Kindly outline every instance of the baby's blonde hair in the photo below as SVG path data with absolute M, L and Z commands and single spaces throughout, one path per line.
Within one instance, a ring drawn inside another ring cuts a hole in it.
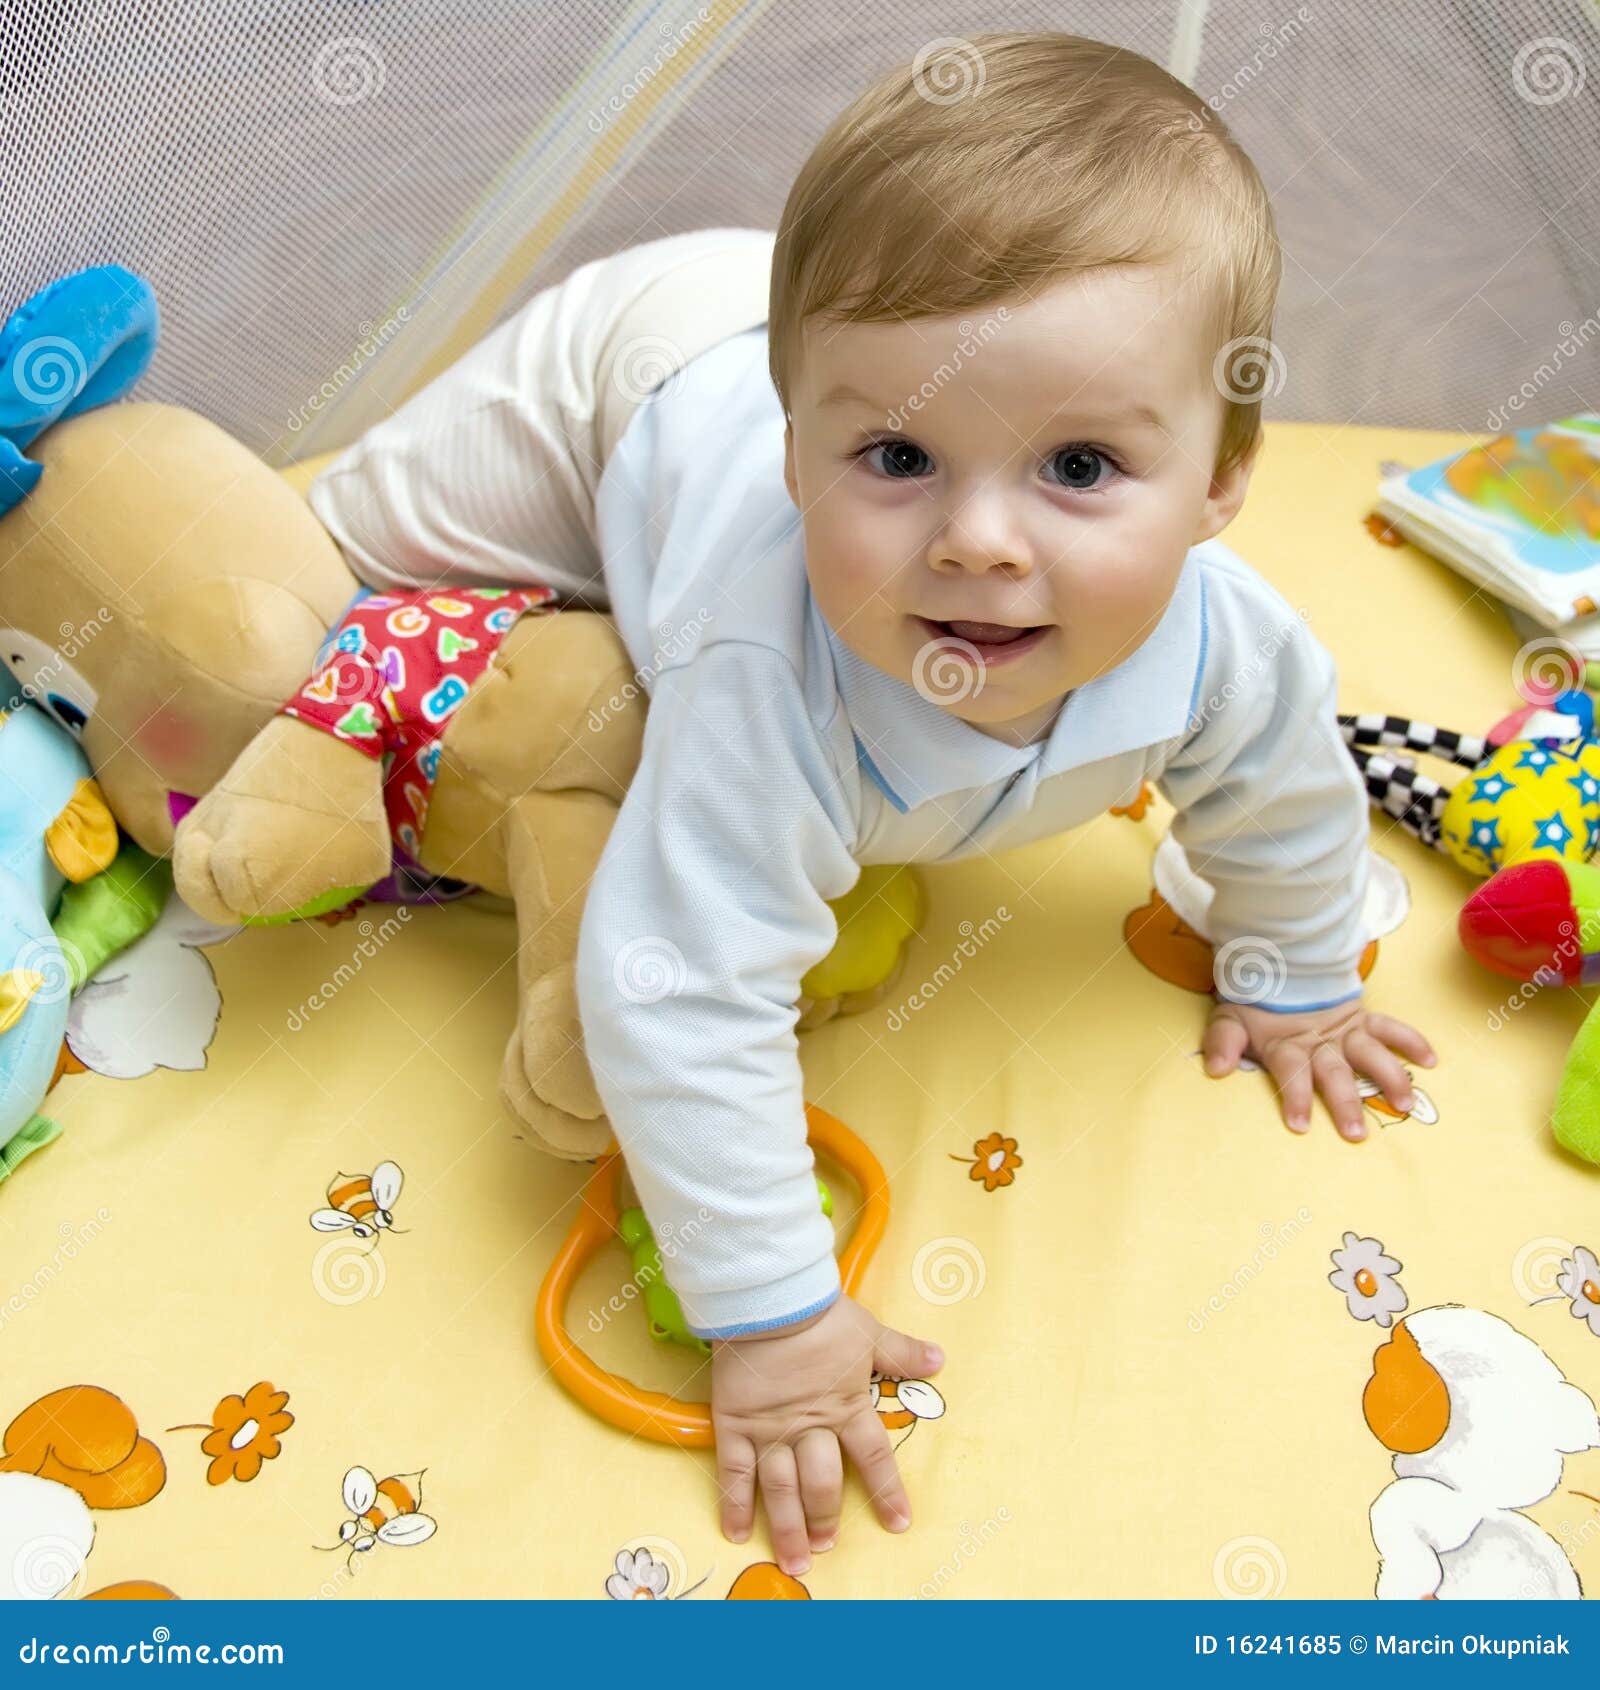
M 1206 381 L 1216 380 L 1226 406 L 1216 468 L 1219 474 L 1244 458 L 1260 431 L 1260 395 L 1282 265 L 1269 198 L 1253 163 L 1201 97 L 1149 60 L 1109 44 L 1061 33 L 986 33 L 938 47 L 876 81 L 837 118 L 810 155 L 791 188 L 780 222 L 770 285 L 769 369 L 786 415 L 806 321 L 876 322 L 962 314 L 1024 298 L 1077 273 L 1180 259 L 1188 265 L 1203 315 Z M 1215 374 L 1223 347 L 1230 347 L 1228 371 Z

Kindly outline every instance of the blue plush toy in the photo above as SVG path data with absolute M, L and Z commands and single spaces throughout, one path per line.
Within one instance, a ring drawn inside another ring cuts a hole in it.
M 73 994 L 102 962 L 152 926 L 171 883 L 164 866 L 122 840 L 77 741 L 35 705 L 12 695 L 0 710 L 0 1179 L 61 1129 L 37 1111 L 57 1073 Z M 146 370 L 156 345 L 159 317 L 149 284 L 120 266 L 98 266 L 64 277 L 30 298 L 0 328 L 0 515 L 18 503 L 38 483 L 43 469 L 23 456 L 37 435 L 58 420 L 123 397 Z
M 36 1111 L 53 1081 L 66 1029 L 70 1004 L 67 965 L 45 912 L 30 888 L 10 870 L 0 867 L 0 957 L 10 963 L 0 968 L 0 1180 L 9 1175 L 23 1158 L 60 1134 L 60 1126 Z
M 64 949 L 51 926 L 68 883 L 84 883 L 111 865 L 118 852 L 118 832 L 78 744 L 39 708 L 26 702 L 0 713 L 0 1178 L 60 1130 L 54 1123 L 35 1113 L 55 1074 L 72 993 L 82 981 L 84 966 L 74 946 Z
M 52 283 L 19 307 L 0 330 L 0 516 L 13 507 L 35 486 L 43 470 L 23 455 L 37 436 L 55 422 L 123 397 L 144 373 L 154 352 L 160 326 L 155 299 L 149 283 L 118 265 L 88 268 Z

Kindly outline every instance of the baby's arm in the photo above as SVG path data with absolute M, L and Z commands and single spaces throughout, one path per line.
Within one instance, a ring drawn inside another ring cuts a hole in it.
M 691 1330 L 714 1341 L 713 1406 L 725 1529 L 737 1542 L 748 1536 L 759 1476 L 781 1565 L 803 1571 L 807 1547 L 828 1548 L 837 1525 L 842 1443 L 869 1482 L 885 1523 L 906 1524 L 910 1513 L 868 1388 L 874 1364 L 895 1375 L 939 1362 L 841 1296 L 831 1227 L 818 1205 L 794 1027 L 801 976 L 831 948 L 837 928 L 827 900 L 845 893 L 858 876 L 848 804 L 808 718 L 798 676 L 782 655 L 751 643 L 718 643 L 658 677 L 647 717 L 643 757 L 589 891 L 579 941 L 579 998 L 590 1065 Z
M 1208 926 L 1216 948 L 1217 1007 L 1204 1043 L 1209 1074 L 1226 1075 L 1248 1051 L 1259 1059 L 1279 1084 L 1285 1120 L 1304 1131 L 1315 1087 L 1347 1138 L 1365 1136 L 1356 1073 L 1367 1073 L 1397 1109 L 1412 1106 L 1410 1080 L 1394 1049 L 1427 1066 L 1435 1060 L 1425 1038 L 1402 1021 L 1365 1010 L 1358 964 L 1364 946 L 1369 824 L 1365 788 L 1337 728 L 1337 675 L 1332 659 L 1281 597 L 1261 583 L 1221 572 L 1208 595 L 1208 657 L 1197 696 L 1191 736 L 1157 781 L 1177 810 L 1172 832 L 1195 871 L 1215 888 Z

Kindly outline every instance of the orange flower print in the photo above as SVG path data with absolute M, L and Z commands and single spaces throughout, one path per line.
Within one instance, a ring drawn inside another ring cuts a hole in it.
M 997 1131 L 974 1143 L 972 1158 L 951 1155 L 950 1159 L 969 1164 L 969 1178 L 982 1182 L 986 1191 L 990 1192 L 1013 1183 L 1016 1169 L 1022 1166 L 1023 1159 L 1016 1154 L 1017 1142 L 1014 1138 L 1004 1137 Z
M 206 1479 L 214 1486 L 232 1479 L 248 1483 L 257 1477 L 264 1461 L 277 1458 L 282 1448 L 278 1435 L 294 1424 L 294 1416 L 286 1410 L 289 1393 L 277 1391 L 270 1382 L 262 1381 L 252 1386 L 243 1397 L 233 1393 L 217 1402 L 211 1423 L 168 1427 L 167 1431 L 202 1430 L 208 1434 L 201 1442 L 202 1451 L 212 1457 Z

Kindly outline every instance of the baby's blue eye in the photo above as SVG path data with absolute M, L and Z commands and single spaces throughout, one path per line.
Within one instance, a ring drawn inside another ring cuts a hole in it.
M 1100 471 L 1111 467 L 1109 461 L 1100 453 L 1090 448 L 1072 447 L 1056 452 L 1050 461 L 1063 486 L 1082 491 L 1093 490 L 1100 478 Z
M 879 472 L 890 478 L 907 479 L 926 475 L 931 467 L 929 455 L 921 448 L 907 440 L 888 440 L 872 443 L 863 455 L 871 459 L 873 454 L 881 452 L 885 455 Z

